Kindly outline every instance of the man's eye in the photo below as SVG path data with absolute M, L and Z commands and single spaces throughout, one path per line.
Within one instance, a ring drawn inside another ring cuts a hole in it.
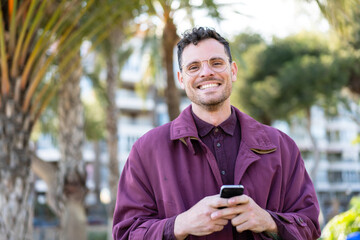
M 199 70 L 200 68 L 198 64 L 193 64 L 187 67 L 188 71 L 194 72 L 195 71 Z
M 212 61 L 211 64 L 211 66 L 216 67 L 220 67 L 224 65 L 225 63 L 222 61 Z

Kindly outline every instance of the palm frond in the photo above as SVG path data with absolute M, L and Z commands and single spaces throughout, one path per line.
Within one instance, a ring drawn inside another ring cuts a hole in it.
M 74 31 L 75 26 L 84 14 L 94 1 L 90 1 L 86 6 L 80 13 L 76 16 L 75 21 L 66 28 L 63 28 L 63 33 L 58 34 L 62 34 L 58 42 L 56 42 L 57 48 L 47 59 L 40 70 L 40 71 L 35 74 L 31 83 L 27 91 L 26 90 L 25 100 L 23 106 L 23 111 L 27 110 L 30 104 L 30 101 L 36 90 L 40 82 L 46 73 L 48 68 L 59 54 L 59 53 L 65 55 L 61 60 L 58 66 L 58 70 L 61 71 L 65 68 L 75 55 L 80 47 L 84 36 L 91 37 L 96 34 L 100 32 L 104 27 L 98 24 L 97 27 L 92 27 L 97 18 L 100 14 L 107 14 L 111 8 L 108 6 L 102 9 L 99 13 L 94 15 L 85 22 L 86 23 L 81 25 Z M 112 15 L 108 20 L 110 23 L 116 15 Z M 68 19 L 64 19 L 65 22 Z M 73 14 L 71 13 L 69 17 Z
M 14 77 L 18 75 L 18 71 L 20 66 L 19 62 L 20 52 L 24 42 L 26 32 L 30 22 L 31 22 L 37 2 L 36 0 L 32 1 L 28 9 L 28 14 L 27 12 L 25 20 L 21 25 L 21 30 L 20 35 L 17 42 L 15 51 L 14 55 L 14 59 L 12 63 L 11 72 L 11 76 Z M 20 4 L 20 10 L 17 12 L 21 12 L 25 11 L 29 1 L 24 1 L 21 6 Z M 46 1 L 43 1 L 42 6 L 40 9 L 44 7 Z M 18 22 L 20 21 L 20 17 L 17 21 Z
M 10 26 L 9 51 L 10 54 L 13 54 L 15 46 L 16 40 L 16 20 L 17 2 L 19 1 L 15 0 L 9 0 L 8 3 L 9 8 Z
M 8 71 L 8 65 L 7 61 L 8 57 L 8 54 L 5 47 L 5 34 L 3 26 L 5 25 L 3 19 L 3 15 L 1 10 L 0 12 L 0 48 L 1 68 L 1 94 L 4 95 L 8 94 L 10 90 L 10 81 Z M 2 9 L 1 2 L 0 3 L 0 9 Z

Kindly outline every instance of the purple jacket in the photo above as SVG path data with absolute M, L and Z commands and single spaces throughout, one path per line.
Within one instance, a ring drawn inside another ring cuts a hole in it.
M 196 127 L 191 114 L 191 105 L 172 122 L 156 128 L 150 131 L 139 139 L 134 145 L 124 168 L 120 179 L 114 218 L 113 235 L 114 239 L 163 239 L 163 234 L 165 223 L 190 208 L 200 200 L 206 196 L 218 194 L 222 183 L 221 176 L 215 158 L 207 147 L 199 139 Z M 286 240 L 317 239 L 320 235 L 320 230 L 318 222 L 319 206 L 313 185 L 306 171 L 299 151 L 294 141 L 285 134 L 276 129 L 259 123 L 250 117 L 233 107 L 241 124 L 241 132 L 242 136 L 235 168 L 235 184 L 242 184 L 245 188 L 245 194 L 249 196 L 261 207 L 267 210 L 273 217 L 278 227 L 280 237 Z M 232 239 L 232 228 L 226 228 L 222 231 L 203 237 L 188 236 L 188 239 Z M 254 239 L 271 239 L 262 234 L 257 234 L 253 233 Z

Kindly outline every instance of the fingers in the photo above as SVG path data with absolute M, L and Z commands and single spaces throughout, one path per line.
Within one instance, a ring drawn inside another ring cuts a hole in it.
M 234 206 L 248 204 L 252 199 L 248 196 L 246 195 L 236 196 L 228 199 L 224 198 L 220 198 L 219 194 L 211 196 L 205 198 L 208 202 L 211 207 L 219 209 L 218 208 L 232 207 Z
M 230 219 L 232 225 L 235 227 L 238 232 L 242 232 L 246 230 L 250 230 L 256 232 L 261 232 L 270 229 L 272 225 L 276 225 L 270 215 L 265 210 L 260 207 L 248 196 L 244 195 L 238 196 L 228 199 L 220 198 L 219 195 L 214 195 L 205 198 L 199 202 L 199 207 L 204 211 L 199 211 L 196 217 L 197 221 L 190 224 L 192 228 L 197 225 L 196 229 L 199 230 L 199 235 L 203 235 L 203 234 L 217 231 L 221 231 Z M 218 209 L 222 207 L 225 208 Z
M 228 221 L 229 220 L 224 219 L 220 219 L 216 221 L 216 225 L 220 226 L 224 226 L 227 225 Z
M 248 217 L 246 215 L 248 214 L 244 213 L 242 214 L 241 214 L 232 219 L 231 220 L 231 224 L 234 226 L 239 227 L 239 226 L 244 224 L 248 221 Z
M 228 199 L 222 198 L 221 199 L 219 194 L 212 196 L 206 198 L 209 200 L 209 206 L 215 209 L 217 209 L 227 207 L 229 206 Z
M 213 219 L 213 220 L 222 218 L 230 220 L 238 215 L 242 213 L 243 206 L 239 205 L 240 206 L 229 207 L 222 209 L 218 210 L 214 212 L 210 215 L 211 219 Z
M 276 224 L 271 216 L 268 212 L 257 205 L 252 199 L 248 197 L 248 203 L 240 205 L 237 210 L 241 213 L 232 219 L 231 220 L 232 225 L 235 226 L 238 232 L 241 232 L 245 230 L 250 230 L 254 232 L 272 231 L 276 232 L 277 230 Z
M 212 230 L 211 233 L 214 232 L 218 232 L 223 230 L 224 229 L 224 225 L 218 225 L 214 226 L 211 230 Z
M 219 207 L 228 206 L 227 199 L 222 199 L 217 195 L 212 195 L 204 198 L 188 210 L 178 215 L 176 219 L 175 218 L 174 232 L 177 237 L 178 235 L 180 239 L 185 237 L 189 235 L 202 236 L 207 235 L 213 232 L 220 231 L 229 223 L 229 219 L 223 218 L 212 219 L 211 214 L 215 211 L 217 211 Z
M 237 231 L 241 232 L 245 230 L 251 230 L 260 231 L 260 225 L 264 225 L 263 222 L 264 214 L 259 213 L 259 209 L 263 210 L 249 197 L 245 195 L 235 197 L 228 199 L 222 198 L 218 195 L 212 195 L 204 198 L 187 211 L 181 214 L 179 214 L 175 220 L 174 231 L 175 235 L 183 238 L 189 235 L 202 236 L 215 232 L 223 230 L 224 226 L 231 220 L 232 225 L 236 227 Z M 222 209 L 218 208 L 225 207 Z
M 228 199 L 227 199 L 226 203 L 227 207 L 214 212 L 211 214 L 211 218 L 214 219 L 224 218 L 229 220 L 244 212 L 249 211 L 248 208 L 251 207 L 250 204 L 251 198 L 245 195 L 241 195 L 243 196 L 238 196 Z
M 251 229 L 252 225 L 247 221 L 239 225 L 234 225 L 236 229 L 236 231 L 240 233 L 245 231 Z
M 243 231 L 251 229 L 254 225 L 254 219 L 248 216 L 251 215 L 247 212 L 244 212 L 240 209 L 245 209 L 241 206 L 237 207 L 231 207 L 221 210 L 215 212 L 210 215 L 213 220 L 218 219 L 223 219 L 225 218 L 231 220 L 231 224 L 235 227 L 238 232 L 243 232 Z M 231 215 L 232 212 L 236 212 L 239 213 L 235 215 Z
M 242 195 L 240 196 L 233 197 L 229 199 L 228 200 L 228 204 L 231 206 L 233 206 L 241 204 L 245 204 L 250 203 L 248 202 L 252 199 L 246 195 Z
M 245 213 L 236 217 L 231 220 L 232 225 L 236 227 L 236 229 L 238 232 L 242 232 L 246 230 L 250 230 L 254 232 L 261 232 L 265 230 L 264 226 L 267 224 L 259 218 L 258 218 L 252 214 L 250 213 Z

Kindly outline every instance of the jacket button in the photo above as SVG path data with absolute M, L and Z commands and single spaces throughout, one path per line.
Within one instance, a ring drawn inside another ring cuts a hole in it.
M 217 143 L 217 147 L 220 147 L 222 145 L 219 143 Z

